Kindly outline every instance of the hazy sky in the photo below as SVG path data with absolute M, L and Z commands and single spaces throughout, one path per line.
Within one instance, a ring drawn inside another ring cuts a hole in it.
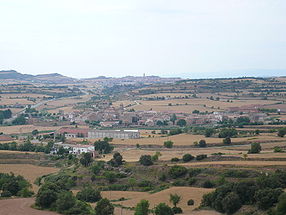
M 286 75 L 286 0 L 0 0 L 0 70 L 9 69 L 14 69 L 22 73 L 38 74 L 55 72 L 74 77 L 93 77 L 101 75 L 110 76 L 140 75 L 181 76 L 193 78 L 204 77 L 267 75 Z

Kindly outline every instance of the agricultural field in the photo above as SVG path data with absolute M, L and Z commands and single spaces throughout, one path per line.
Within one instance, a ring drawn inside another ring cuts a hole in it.
M 58 172 L 59 170 L 58 168 L 50 167 L 44 167 L 27 164 L 0 164 L 0 172 L 5 173 L 9 173 L 11 172 L 15 174 L 16 175 L 20 175 L 24 177 L 26 179 L 32 184 L 32 188 L 34 192 L 37 192 L 38 188 L 38 186 L 34 184 L 35 180 L 39 177 L 45 175 Z M 0 156 L 1 158 L 1 153 Z

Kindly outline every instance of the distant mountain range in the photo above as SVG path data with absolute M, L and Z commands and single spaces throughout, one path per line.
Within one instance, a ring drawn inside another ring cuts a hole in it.
M 34 82 L 45 83 L 68 83 L 75 82 L 78 80 L 73 78 L 67 77 L 57 73 L 45 74 L 37 75 L 23 74 L 18 72 L 14 70 L 3 70 L 1 71 L 0 72 L 0 80 L 7 79 L 7 80 L 24 81 Z
M 37 75 L 23 74 L 18 72 L 14 70 L 3 70 L 1 71 L 0 72 L 0 81 L 7 80 L 12 80 L 22 82 L 44 83 L 59 84 L 77 83 L 90 82 L 94 82 L 104 84 L 126 84 L 143 83 L 147 83 L 174 82 L 178 80 L 180 80 L 180 78 L 162 78 L 158 76 L 143 76 L 137 77 L 133 76 L 129 76 L 118 78 L 116 78 L 101 76 L 93 78 L 79 79 L 72 78 L 70 77 L 64 76 L 58 73 L 43 74 Z

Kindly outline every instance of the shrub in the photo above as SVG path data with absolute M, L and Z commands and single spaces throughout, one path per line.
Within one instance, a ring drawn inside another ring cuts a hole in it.
M 229 137 L 229 138 L 237 136 L 237 130 L 232 128 L 226 128 L 222 129 L 219 133 L 219 138 L 225 138 Z
M 197 180 L 194 178 L 189 178 L 188 181 L 188 185 L 190 186 L 196 183 Z
M 172 142 L 174 141 L 169 140 L 164 142 L 164 147 L 168 148 L 172 148 L 174 143 Z
M 251 143 L 251 148 L 248 152 L 249 154 L 253 154 L 260 153 L 261 149 L 261 147 L 260 143 Z
M 190 154 L 184 154 L 182 158 L 182 159 L 184 162 L 188 162 L 192 160 L 193 159 L 195 158 Z
M 139 161 L 141 165 L 148 166 L 153 165 L 152 157 L 149 155 L 143 155 L 141 156 Z
M 176 165 L 172 167 L 171 168 L 169 171 L 169 173 L 170 177 L 175 178 L 173 179 L 185 176 L 187 172 L 187 168 L 186 168 L 182 166 L 178 166 Z
M 241 203 L 239 196 L 235 193 L 234 192 L 230 192 L 230 193 L 226 195 L 226 197 L 222 200 L 223 204 L 223 210 L 228 214 L 232 214 L 234 213 L 242 206 Z
M 232 144 L 231 143 L 231 138 L 229 137 L 225 137 L 227 138 L 223 139 L 223 144 L 228 145 Z
M 177 179 L 179 180 L 175 180 L 173 183 L 173 186 L 186 186 L 186 181 L 181 179 Z
M 200 146 L 198 147 L 206 147 L 207 145 L 205 140 L 200 140 L 198 145 Z
M 267 189 L 262 189 L 257 191 L 255 194 L 255 199 L 259 208 L 265 210 L 269 209 L 271 207 L 276 203 L 278 202 L 278 197 L 283 193 L 282 189 L 278 188 L 277 189 L 265 188 Z
M 198 155 L 196 156 L 196 160 L 199 160 L 197 161 L 202 160 L 208 157 L 206 156 L 208 155 L 203 154 Z
M 274 153 L 280 153 L 284 151 L 280 148 L 281 147 L 276 146 L 274 148 Z
M 188 170 L 189 172 L 189 176 L 192 177 L 196 176 L 202 172 L 204 170 L 200 168 L 193 168 Z
M 278 131 L 277 135 L 280 137 L 284 137 L 286 134 L 286 128 L 280 128 Z
M 97 215 L 113 215 L 114 213 L 114 207 L 110 202 L 108 199 L 104 198 L 97 202 L 97 204 L 95 208 L 96 214 Z
M 171 162 L 179 162 L 181 160 L 179 158 L 175 157 L 171 159 Z
M 156 215 L 172 215 L 174 214 L 172 210 L 169 206 L 164 203 L 160 203 L 160 204 L 156 206 L 154 210 L 155 214 Z
M 207 180 L 203 182 L 202 186 L 205 188 L 213 188 L 214 187 L 214 183 L 212 181 L 208 180 Z
M 183 212 L 181 208 L 179 207 L 173 207 L 172 210 L 174 214 L 182 214 Z
M 276 208 L 276 213 L 274 214 L 278 215 L 282 215 L 286 214 L 286 193 L 284 193 L 279 196 L 279 200 L 277 205 Z
M 77 193 L 76 198 L 83 201 L 88 202 L 96 202 L 100 200 L 102 198 L 100 193 L 99 191 L 95 189 L 90 186 L 88 186 L 84 187 L 81 191 Z
M 188 199 L 187 205 L 190 206 L 194 205 L 194 201 L 195 200 L 191 199 L 189 201 Z
M 134 215 L 148 215 L 149 213 L 149 202 L 146 200 L 142 200 L 136 205 L 135 210 L 135 211 Z

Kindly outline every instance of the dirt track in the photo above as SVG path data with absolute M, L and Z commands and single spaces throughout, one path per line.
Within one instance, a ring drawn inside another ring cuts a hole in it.
M 0 215 L 58 215 L 57 213 L 46 211 L 37 210 L 30 207 L 34 202 L 34 199 L 32 198 L 21 198 L 17 199 L 14 199 L 0 200 Z

